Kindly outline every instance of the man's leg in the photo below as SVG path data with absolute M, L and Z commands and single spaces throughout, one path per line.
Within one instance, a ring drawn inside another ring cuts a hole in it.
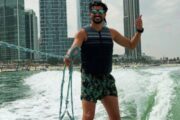
M 93 120 L 94 118 L 95 113 L 95 109 L 96 103 L 90 101 L 82 100 L 82 104 L 83 112 L 82 120 Z
M 118 97 L 114 96 L 105 96 L 101 101 L 103 104 L 109 116 L 109 119 L 112 120 L 121 120 L 120 115 L 119 107 L 118 102 Z

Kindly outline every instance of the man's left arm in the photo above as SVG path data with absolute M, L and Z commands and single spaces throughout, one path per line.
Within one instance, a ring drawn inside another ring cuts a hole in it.
M 137 43 L 139 42 L 141 38 L 141 34 L 143 31 L 144 30 L 143 27 L 142 19 L 140 18 L 143 16 L 139 16 L 136 21 L 136 27 L 137 31 L 133 37 L 132 36 L 131 41 L 129 38 L 122 36 L 119 32 L 114 29 L 110 29 L 112 36 L 113 40 L 120 45 L 121 45 L 128 48 L 132 49 L 136 47 Z

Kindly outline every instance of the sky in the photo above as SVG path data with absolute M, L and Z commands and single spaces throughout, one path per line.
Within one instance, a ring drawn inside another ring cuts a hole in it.
M 144 32 L 142 36 L 141 42 L 142 52 L 149 56 L 152 56 L 156 58 L 169 57 L 169 58 L 180 57 L 180 6 L 180 0 L 171 0 L 173 1 L 167 0 L 139 0 L 140 2 L 140 13 L 142 16 L 144 28 Z M 124 35 L 123 14 L 123 0 L 103 0 L 107 5 L 109 9 L 106 16 L 108 24 L 109 27 L 117 29 L 122 35 Z M 68 25 L 69 31 L 68 29 L 68 33 L 69 37 L 74 37 L 77 31 L 77 23 L 76 4 L 77 0 L 67 0 Z M 25 2 L 25 9 L 32 9 L 35 11 L 39 22 L 39 0 L 24 0 Z M 124 48 L 116 44 L 115 43 L 114 50 L 114 54 L 124 54 Z

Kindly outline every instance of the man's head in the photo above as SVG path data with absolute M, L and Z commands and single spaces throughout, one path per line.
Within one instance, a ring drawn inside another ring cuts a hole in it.
M 91 11 L 92 10 L 94 6 L 101 6 L 105 12 L 105 14 L 108 10 L 108 9 L 107 5 L 100 1 L 94 1 L 90 3 L 89 6 L 89 11 Z
M 105 4 L 100 1 L 93 1 L 95 2 L 91 2 L 89 5 L 89 8 L 91 19 L 94 23 L 98 24 L 102 23 L 105 19 L 106 13 L 108 9 L 106 5 L 107 4 Z

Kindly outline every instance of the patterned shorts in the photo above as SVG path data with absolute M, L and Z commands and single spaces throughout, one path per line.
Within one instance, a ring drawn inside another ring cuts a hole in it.
M 104 98 L 102 97 L 109 96 L 117 96 L 117 90 L 115 85 L 115 81 L 114 77 L 110 74 L 104 75 L 96 75 L 86 74 L 82 72 L 81 76 L 82 80 L 81 85 L 81 100 L 83 99 L 89 101 L 95 102 L 96 104 L 97 100 L 100 100 Z

